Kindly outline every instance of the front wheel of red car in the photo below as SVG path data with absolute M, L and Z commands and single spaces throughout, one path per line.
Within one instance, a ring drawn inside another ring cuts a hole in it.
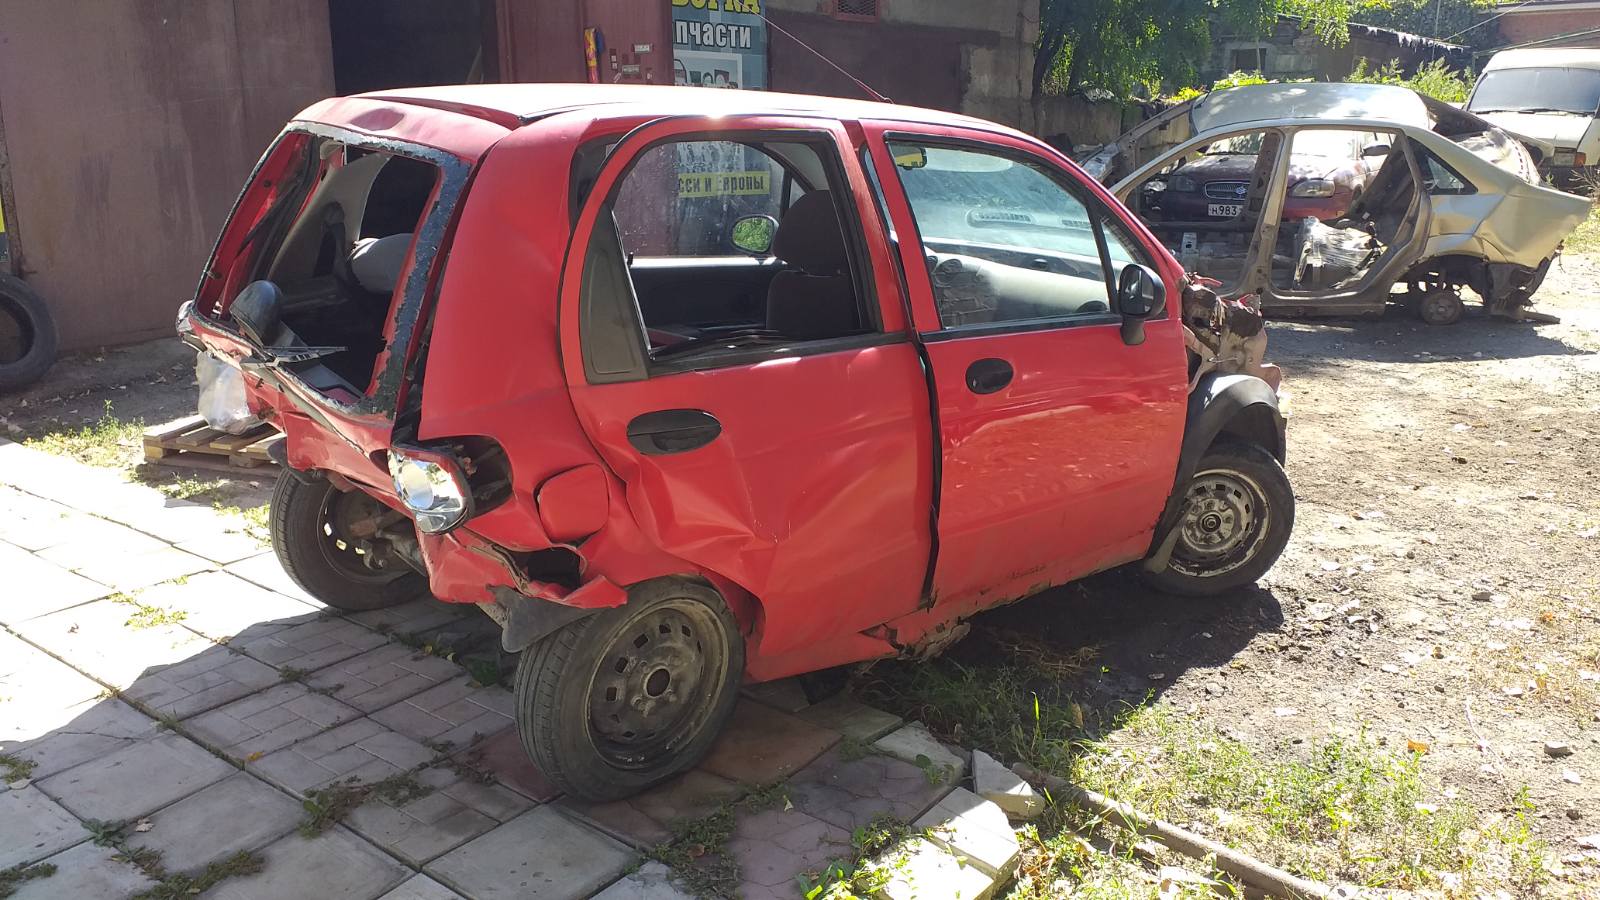
M 389 510 L 360 491 L 342 492 L 327 480 L 303 482 L 287 471 L 280 473 L 270 501 L 269 524 L 274 553 L 290 578 L 311 596 L 329 606 L 346 611 L 372 610 L 426 595 L 427 579 L 405 566 L 384 559 L 382 566 L 362 544 L 360 522 L 369 522 Z
M 705 757 L 732 713 L 744 667 L 744 643 L 736 621 L 718 593 L 704 584 L 680 579 L 662 579 L 633 587 L 627 603 L 582 619 L 548 635 L 523 652 L 515 682 L 517 721 L 523 745 L 543 774 L 563 791 L 596 802 L 628 797 L 691 768 Z
M 1190 482 L 1174 548 L 1166 569 L 1145 575 L 1152 586 L 1170 593 L 1200 597 L 1216 596 L 1255 582 L 1270 569 L 1285 549 L 1293 527 L 1296 500 L 1286 474 L 1274 456 L 1254 443 L 1218 442 L 1207 451 Z

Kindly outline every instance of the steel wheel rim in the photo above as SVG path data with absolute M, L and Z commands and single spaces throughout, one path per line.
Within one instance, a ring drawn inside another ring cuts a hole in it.
M 1262 488 L 1255 480 L 1239 472 L 1228 470 L 1207 470 L 1196 475 L 1187 494 L 1184 513 L 1178 524 L 1179 533 L 1171 561 L 1173 567 L 1189 575 L 1212 577 L 1228 573 L 1244 565 L 1254 558 L 1269 529 L 1271 511 Z
M 367 566 L 364 560 L 366 555 L 349 535 L 348 523 L 380 511 L 378 502 L 359 491 L 344 492 L 335 489 L 329 491 L 322 504 L 319 514 L 319 547 L 325 560 L 343 576 L 353 581 L 367 583 L 384 583 L 396 577 L 394 573 L 375 570 Z
M 646 769 L 693 739 L 709 722 L 724 692 L 729 661 L 728 637 L 723 621 L 701 602 L 686 598 L 675 598 L 645 611 L 615 630 L 597 664 L 589 688 L 588 730 L 594 747 L 609 764 L 624 769 Z
M 1454 296 L 1445 292 L 1436 292 L 1427 293 L 1422 299 L 1422 317 L 1428 321 L 1443 321 L 1452 317 L 1455 300 Z

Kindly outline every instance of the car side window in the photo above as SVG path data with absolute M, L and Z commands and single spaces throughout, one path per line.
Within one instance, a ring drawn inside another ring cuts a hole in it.
M 942 327 L 948 328 L 1009 322 L 1103 316 L 1110 313 L 1112 272 L 1141 258 L 1124 232 L 1104 228 L 1100 216 L 1039 164 L 1008 154 L 969 147 L 896 140 L 889 147 L 919 231 Z
M 1414 143 L 1423 172 L 1424 188 L 1429 195 L 1455 195 L 1475 193 L 1475 188 L 1429 150 L 1419 144 Z
M 861 253 L 851 197 L 831 136 L 784 134 L 771 140 L 723 134 L 658 143 L 635 157 L 609 196 L 589 246 L 582 300 L 581 334 L 592 380 L 627 380 L 651 373 L 731 365 L 756 353 L 806 353 L 808 343 L 876 333 L 877 317 Z

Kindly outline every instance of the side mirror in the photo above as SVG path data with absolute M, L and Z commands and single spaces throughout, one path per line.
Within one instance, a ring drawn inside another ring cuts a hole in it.
M 227 309 L 242 335 L 258 346 L 264 348 L 271 347 L 280 330 L 280 319 L 283 296 L 280 288 L 271 281 L 259 280 L 246 284 Z
M 1360 155 L 1364 158 L 1377 158 L 1386 157 L 1391 151 L 1391 145 L 1387 144 L 1375 144 L 1364 147 Z
M 1165 288 L 1159 276 L 1147 267 L 1136 264 L 1129 264 L 1120 272 L 1116 296 L 1117 312 L 1122 318 L 1121 332 L 1124 343 L 1131 346 L 1142 344 L 1145 338 L 1144 321 L 1164 306 Z
M 764 255 L 770 252 L 779 224 L 777 219 L 769 215 L 753 215 L 740 218 L 734 222 L 731 230 L 730 241 L 736 249 L 752 255 Z

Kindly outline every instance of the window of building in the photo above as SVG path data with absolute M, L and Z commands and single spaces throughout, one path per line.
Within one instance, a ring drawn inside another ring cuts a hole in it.
M 1265 72 L 1267 67 L 1267 51 L 1265 47 L 1256 47 L 1238 48 L 1230 51 L 1230 71 L 1255 72 Z
M 833 14 L 835 18 L 857 21 L 877 21 L 879 17 L 879 0 L 834 0 Z

